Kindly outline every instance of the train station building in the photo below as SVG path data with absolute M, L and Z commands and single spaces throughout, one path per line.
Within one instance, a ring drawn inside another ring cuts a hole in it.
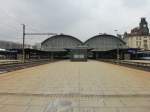
M 100 34 L 92 37 L 83 42 L 77 38 L 69 35 L 59 34 L 61 35 L 56 35 L 49 38 L 45 40 L 41 43 L 41 49 L 39 50 L 27 48 L 25 48 L 25 58 L 26 60 L 35 59 L 52 59 L 50 60 L 57 59 L 70 59 L 73 61 L 78 60 L 87 61 L 87 59 L 122 59 L 120 60 L 127 59 L 136 59 L 138 58 L 137 54 L 139 50 L 139 48 L 131 48 L 127 47 L 125 42 L 120 38 L 113 35 L 104 34 Z M 23 50 L 21 49 L 17 49 L 13 48 L 15 49 L 6 49 L 6 51 L 0 51 L 0 57 L 4 59 L 22 59 L 22 54 Z
M 75 37 L 67 35 L 61 34 L 59 35 L 53 36 L 49 38 L 42 42 L 41 47 L 42 45 L 42 50 L 45 51 L 51 52 L 52 55 L 53 53 L 53 58 L 71 58 L 71 60 L 81 59 L 85 60 L 89 58 L 94 59 L 117 59 L 119 55 L 120 60 L 121 59 L 126 59 L 124 58 L 130 59 L 135 56 L 132 55 L 138 50 L 136 49 L 131 49 L 127 48 L 126 43 L 120 38 L 113 35 L 103 34 L 97 35 L 90 38 L 84 42 L 83 42 Z

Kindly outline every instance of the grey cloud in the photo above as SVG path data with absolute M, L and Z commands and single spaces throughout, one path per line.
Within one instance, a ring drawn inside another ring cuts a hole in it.
M 122 0 L 124 6 L 131 8 L 136 8 L 136 9 L 144 7 L 148 5 L 148 0 Z
M 5 0 L 0 6 L 1 7 L 7 12 L 9 16 L 3 15 L 5 12 L 0 9 L 0 20 L 3 25 L 1 23 L 0 26 L 0 39 L 8 39 L 18 41 L 14 39 L 16 38 L 15 37 L 23 36 L 22 35 L 21 23 L 27 24 L 27 31 L 30 32 L 44 32 L 52 32 L 69 34 L 81 39 L 82 40 L 84 40 L 90 37 L 99 33 L 103 33 L 104 32 L 114 34 L 114 29 L 117 29 L 122 33 L 127 30 L 136 25 L 138 25 L 139 17 L 147 15 L 148 20 L 150 16 L 146 14 L 148 13 L 149 6 L 145 9 L 146 8 L 140 8 L 140 12 L 139 10 L 133 10 L 129 8 L 136 8 L 136 6 L 140 5 L 140 7 L 150 5 L 146 0 L 115 0 L 115 2 L 111 0 L 37 0 L 12 0 Z M 3 38 L 2 34 L 3 35 L 5 34 L 7 38 Z M 15 27 L 17 31 L 14 31 L 13 27 Z M 38 39 L 36 41 L 40 41 L 43 39 Z M 33 44 L 35 40 L 32 40 Z M 143 1 L 142 3 L 140 2 Z M 2 28 L 5 27 L 7 28 Z

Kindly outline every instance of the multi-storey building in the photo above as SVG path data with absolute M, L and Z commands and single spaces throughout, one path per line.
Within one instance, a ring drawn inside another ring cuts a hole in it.
M 131 30 L 131 32 L 129 33 L 126 32 L 124 35 L 124 40 L 127 44 L 128 47 L 133 48 L 138 48 L 144 50 L 150 50 L 150 36 L 149 31 L 148 24 L 146 20 L 146 18 L 141 18 L 141 23 L 140 21 L 139 27 L 137 27 Z

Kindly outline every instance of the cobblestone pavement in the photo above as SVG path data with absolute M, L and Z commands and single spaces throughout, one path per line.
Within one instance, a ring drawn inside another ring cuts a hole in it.
M 148 72 L 132 69 L 116 65 L 109 64 L 97 61 L 79 62 L 61 61 L 54 63 L 40 66 L 3 74 L 0 75 L 0 112 L 150 112 L 150 73 Z

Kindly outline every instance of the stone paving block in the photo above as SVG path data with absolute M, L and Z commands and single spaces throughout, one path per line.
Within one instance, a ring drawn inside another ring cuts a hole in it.
M 1 95 L 0 96 L 0 104 L 2 104 L 7 98 L 7 96 Z
M 72 102 L 67 100 L 63 100 L 57 99 L 59 100 L 56 100 L 48 105 L 45 111 L 46 112 L 73 112 L 73 109 Z
M 131 108 L 120 108 L 119 107 L 118 112 L 150 112 L 150 108 L 144 107 L 145 108 L 133 107 Z
M 8 96 L 6 100 L 2 102 L 2 104 L 7 105 L 28 105 L 30 103 L 31 99 L 31 97 L 30 96 L 26 97 L 22 96 L 15 96 L 11 95 L 13 96 Z
M 132 90 L 129 88 L 119 88 L 115 89 L 115 90 L 118 95 L 135 95 L 136 93 Z
M 118 94 L 116 90 L 103 90 L 104 95 L 117 95 Z
M 99 108 L 91 107 L 87 108 L 89 107 L 85 108 L 81 108 L 80 111 L 79 110 L 77 107 L 75 111 L 72 112 L 117 112 L 118 112 L 117 108 L 109 108 L 97 107 Z
M 145 97 L 141 98 L 143 97 L 132 97 L 128 98 L 121 98 L 121 102 L 127 107 L 150 107 L 150 98 L 145 98 L 147 97 L 143 98 Z
M 31 106 L 24 112 L 44 112 L 46 108 L 46 106 Z
M 47 97 L 46 97 L 34 96 L 36 97 L 32 97 L 29 105 L 38 106 L 43 106 L 48 105 L 51 101 L 52 103 L 52 99 L 51 99 Z
M 78 112 L 79 100 L 80 100 L 81 111 L 90 112 L 115 112 L 119 107 L 120 111 L 134 112 L 142 110 L 142 112 L 147 111 L 150 103 L 149 97 L 150 93 L 150 77 L 149 72 L 138 70 L 128 68 L 117 65 L 110 64 L 97 61 L 89 60 L 87 63 L 83 62 L 78 62 L 74 63 L 69 61 L 61 61 L 56 63 L 44 65 L 26 69 L 8 73 L 4 74 L 0 77 L 0 93 L 6 93 L 6 95 L 0 95 L 0 105 L 2 105 L 2 112 L 7 111 L 15 112 L 24 110 L 27 106 L 27 111 L 42 111 L 43 107 L 47 105 L 52 105 L 52 103 L 56 104 L 60 101 L 69 101 L 73 107 L 74 112 Z M 64 97 L 59 94 L 72 94 L 72 96 L 66 96 Z M 80 97 L 80 94 L 87 96 L 94 95 L 91 97 Z M 13 93 L 17 95 L 7 95 L 7 93 Z M 146 98 L 140 98 L 139 95 L 146 96 Z M 47 94 L 49 98 L 42 96 Z M 56 96 L 51 96 L 52 94 L 56 94 Z M 136 98 L 132 96 L 137 95 Z M 27 93 L 29 95 L 23 95 Z M 37 93 L 39 95 L 33 95 Z M 140 109 L 138 110 L 137 107 Z
M 86 98 L 88 99 L 81 99 L 80 102 L 80 106 L 83 107 L 104 107 L 104 99 L 103 98 L 97 99 L 90 99 Z
M 116 108 L 100 108 L 95 111 L 97 112 L 118 112 L 118 109 Z
M 3 106 L 5 105 L 0 105 L 0 110 Z
M 108 97 L 110 98 L 104 98 L 104 103 L 106 107 L 124 107 L 124 105 L 121 101 L 120 98 L 115 97 L 117 98 L 113 97 L 114 98 Z
M 9 105 L 4 105 L 1 109 L 0 107 L 0 112 L 25 112 L 28 108 L 28 106 L 23 106 Z

